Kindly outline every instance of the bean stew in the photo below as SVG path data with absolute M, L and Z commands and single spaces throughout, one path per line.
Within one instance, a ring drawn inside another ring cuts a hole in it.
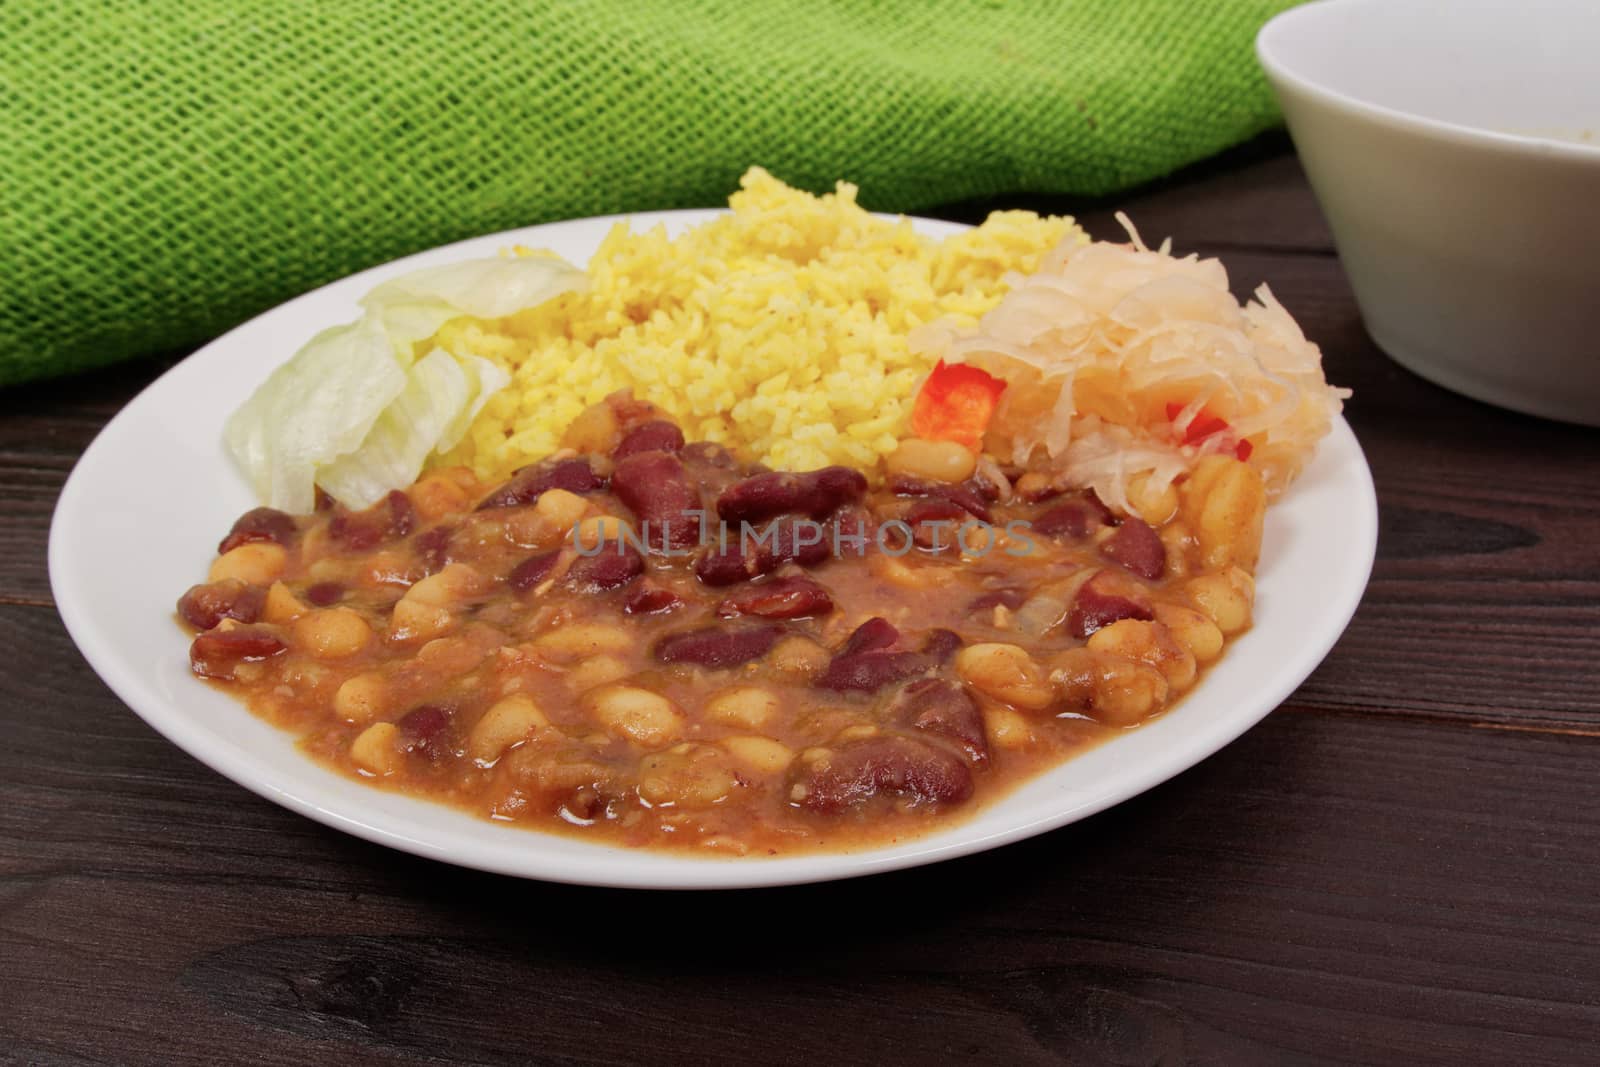
M 1170 707 L 1249 622 L 1265 498 L 1260 477 L 1233 456 L 1211 456 L 1160 493 L 1131 488 L 1126 514 L 1037 472 L 1007 469 L 953 441 L 907 439 L 882 470 L 771 471 L 741 463 L 715 443 L 691 442 L 659 412 L 620 393 L 578 417 L 559 452 L 496 485 L 480 485 L 466 469 L 440 469 L 358 513 L 322 497 L 313 515 L 252 509 L 225 534 L 207 580 L 178 600 L 195 674 L 239 695 L 253 711 L 298 736 L 309 754 L 344 773 L 512 824 L 621 844 L 744 856 L 862 847 L 922 832 L 1000 795 L 1027 778 Z

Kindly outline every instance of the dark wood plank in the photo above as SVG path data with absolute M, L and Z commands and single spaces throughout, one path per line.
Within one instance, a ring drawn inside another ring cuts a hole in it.
M 0 1058 L 67 1063 L 115 1052 L 119 1062 L 206 1063 L 248 1052 L 261 1063 L 540 1059 L 549 1062 L 871 1062 L 1570 1063 L 1582 1060 L 1600 1026 L 1600 903 L 1592 892 L 1600 813 L 1588 801 L 1600 764 L 1600 740 L 1285 709 L 1212 760 L 1151 793 L 1088 822 L 980 857 L 852 883 L 747 893 L 653 895 L 515 882 L 396 855 L 293 816 L 220 779 L 150 732 L 87 672 L 46 609 L 0 607 L 0 638 L 31 671 L 12 671 L 0 729 Z
M 51 604 L 46 565 L 48 529 L 56 500 L 74 464 L 108 420 L 147 385 L 177 361 L 176 356 L 164 356 L 62 379 L 0 389 L 0 498 L 6 505 L 0 509 L 0 604 Z
M 8 421 L 12 416 L 67 417 L 81 415 L 98 416 L 102 422 L 107 420 L 148 384 L 187 355 L 189 350 L 152 355 L 74 375 L 0 388 L 0 418 Z
M 1101 200 L 1048 196 L 1016 196 L 958 204 L 930 212 L 935 216 L 971 223 L 980 222 L 992 209 L 1023 208 L 1045 213 L 1073 215 L 1097 239 L 1124 240 L 1124 231 L 1114 217 L 1119 210 L 1127 214 L 1151 246 L 1170 236 L 1177 248 L 1241 248 L 1332 255 L 1332 237 L 1285 134 L 1276 131 L 1144 187 Z
M 55 503 L 74 464 L 110 415 L 83 412 L 45 416 L 16 412 L 0 416 L 0 497 L 6 504 L 0 511 L 0 604 L 51 604 L 46 565 L 46 551 L 49 526 Z

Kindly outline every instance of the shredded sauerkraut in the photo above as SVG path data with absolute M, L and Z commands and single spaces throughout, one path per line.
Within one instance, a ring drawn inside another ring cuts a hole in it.
M 912 333 L 911 347 L 951 362 L 969 362 L 1009 383 L 985 438 L 985 451 L 1050 474 L 1062 485 L 1092 487 L 1113 508 L 1128 509 L 1130 485 L 1141 493 L 1162 491 L 1204 455 L 1228 451 L 1258 468 L 1271 494 L 1280 493 L 1303 468 L 1350 392 L 1327 385 L 1319 352 L 1263 284 L 1242 308 L 1229 291 L 1226 271 L 1218 260 L 1171 256 L 1168 243 L 1148 249 L 1125 216 L 1117 216 L 1131 237 L 1129 244 L 1065 242 L 1044 258 L 1035 274 L 1007 279 L 1013 288 L 973 331 L 936 323 Z

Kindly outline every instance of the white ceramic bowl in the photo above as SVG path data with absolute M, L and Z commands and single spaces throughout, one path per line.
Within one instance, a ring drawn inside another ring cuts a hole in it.
M 1368 329 L 1377 343 L 1397 361 L 1426 378 L 1473 397 L 1531 414 L 1600 425 L 1600 3 L 1588 0 L 1326 0 L 1287 11 L 1267 23 L 1257 39 L 1257 52 L 1333 234 Z

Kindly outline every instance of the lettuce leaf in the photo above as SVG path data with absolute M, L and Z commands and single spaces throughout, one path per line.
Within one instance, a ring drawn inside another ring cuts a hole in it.
M 454 309 L 456 314 L 486 319 L 501 318 L 542 303 L 560 293 L 578 288 L 585 278 L 584 273 L 560 259 L 546 256 L 494 256 L 423 268 L 376 286 L 361 302 L 366 309 L 436 305 Z
M 318 472 L 317 481 L 332 497 L 352 508 L 362 509 L 380 500 L 389 490 L 415 481 L 428 455 L 434 451 L 443 433 L 469 403 L 474 390 L 460 364 L 444 350 L 436 348 L 409 369 L 404 390 L 387 406 L 357 449 L 334 460 Z
M 477 356 L 458 357 L 436 347 L 409 370 L 405 390 L 388 406 L 356 450 L 340 457 L 320 470 L 316 482 L 334 498 L 352 508 L 365 508 L 379 501 L 392 489 L 412 484 L 419 475 L 429 455 L 446 451 L 457 443 L 487 399 L 509 381 L 510 376 L 498 366 Z
M 469 404 L 459 411 L 454 422 L 449 425 L 441 436 L 435 451 L 442 454 L 455 447 L 465 435 L 470 425 L 492 395 L 510 383 L 511 374 L 496 364 L 482 357 L 457 355 L 457 359 L 470 382 L 475 386 L 476 392 Z
M 585 274 L 561 259 L 525 256 L 478 259 L 424 268 L 377 286 L 361 302 L 365 314 L 355 323 L 322 331 L 282 366 L 227 420 L 224 441 L 263 502 L 291 513 L 312 510 L 318 484 L 344 505 L 359 509 L 414 481 L 429 456 L 457 445 L 490 396 L 508 383 L 511 377 L 496 364 L 476 356 L 451 354 L 436 347 L 420 360 L 413 358 L 419 343 L 432 338 L 445 323 L 458 317 L 499 318 L 536 306 L 586 283 Z
M 384 329 L 400 353 L 414 353 L 416 343 L 430 339 L 450 320 L 460 317 L 462 313 L 451 305 L 439 302 L 393 305 L 379 304 L 371 305 L 367 314 L 379 316 Z
M 282 366 L 230 417 L 224 428 L 224 439 L 260 498 L 272 506 L 295 514 L 312 510 L 317 468 L 358 447 L 386 409 L 406 388 L 406 371 L 378 317 L 369 314 L 354 324 L 323 330 Z

